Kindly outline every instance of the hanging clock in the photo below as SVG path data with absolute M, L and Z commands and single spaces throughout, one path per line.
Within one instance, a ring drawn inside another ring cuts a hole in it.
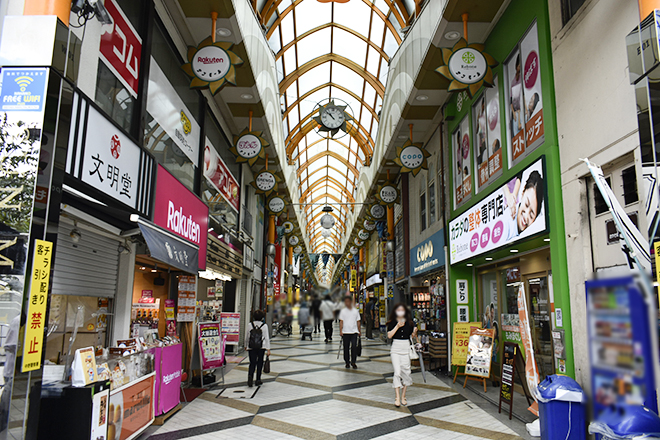
M 336 138 L 338 139 L 348 134 L 349 128 L 347 122 L 355 120 L 350 113 L 350 106 L 342 100 L 334 98 L 328 100 L 324 100 L 317 104 L 314 112 L 319 114 L 312 119 L 319 124 L 316 132 L 324 136 L 327 132 L 333 139 L 341 129 L 344 134 Z

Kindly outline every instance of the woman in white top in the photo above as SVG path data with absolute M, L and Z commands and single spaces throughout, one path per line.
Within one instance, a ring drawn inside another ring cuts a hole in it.
M 268 325 L 264 321 L 265 315 L 262 310 L 255 310 L 252 314 L 252 322 L 248 323 L 246 330 L 245 342 L 249 357 L 248 386 L 252 388 L 255 370 L 256 368 L 256 382 L 253 383 L 258 386 L 262 385 L 261 377 L 264 360 L 264 355 L 267 353 L 270 357 L 270 345 Z

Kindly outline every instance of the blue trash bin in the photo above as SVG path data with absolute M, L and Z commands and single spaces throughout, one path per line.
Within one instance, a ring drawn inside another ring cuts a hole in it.
M 594 434 L 600 434 L 601 438 L 611 440 L 646 439 L 660 439 L 660 418 L 657 414 L 643 406 L 629 405 L 620 405 L 607 409 L 599 415 L 599 420 L 592 422 L 589 426 L 589 433 Z
M 570 377 L 555 375 L 551 375 L 538 385 L 539 420 L 542 440 L 582 440 L 586 439 L 584 392 L 578 383 Z

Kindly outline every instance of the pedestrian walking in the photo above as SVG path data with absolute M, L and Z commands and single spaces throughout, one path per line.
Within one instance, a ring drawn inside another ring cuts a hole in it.
M 325 343 L 329 343 L 332 339 L 333 329 L 334 313 L 335 305 L 331 300 L 330 295 L 326 295 L 325 299 L 323 301 L 320 306 L 321 318 L 323 322 L 325 334 Z
M 372 293 L 369 294 L 369 299 L 365 307 L 366 336 L 367 340 L 373 340 L 373 331 L 375 319 L 374 313 L 375 311 L 375 301 Z
M 345 368 L 349 368 L 358 369 L 356 364 L 358 344 L 361 333 L 360 313 L 354 306 L 352 296 L 346 296 L 344 300 L 345 308 L 341 310 L 339 315 L 340 335 L 343 340 L 344 352 Z
M 300 327 L 300 332 L 302 337 L 305 327 L 310 324 L 310 310 L 308 306 L 307 302 L 302 302 L 302 303 L 298 312 L 298 320 Z
M 393 382 L 393 386 L 395 390 L 395 406 L 399 408 L 401 404 L 407 405 L 406 392 L 408 387 L 413 384 L 411 373 L 411 363 L 410 354 L 412 339 L 417 339 L 417 328 L 412 320 L 410 309 L 404 303 L 398 303 L 392 310 L 387 322 L 388 338 L 392 339 L 391 354 L 391 359 L 394 371 Z
M 311 308 L 310 310 L 314 320 L 314 333 L 321 333 L 321 316 L 320 307 L 322 302 L 315 293 L 314 293 Z
M 252 314 L 252 321 L 247 325 L 245 341 L 249 357 L 248 382 L 248 387 L 252 387 L 255 371 L 256 369 L 256 382 L 254 382 L 258 387 L 262 385 L 261 377 L 264 361 L 264 354 L 270 355 L 270 342 L 268 326 L 264 321 L 265 315 L 262 310 L 255 310 Z

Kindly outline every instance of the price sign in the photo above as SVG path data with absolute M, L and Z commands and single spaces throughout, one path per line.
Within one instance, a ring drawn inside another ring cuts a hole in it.
M 477 322 L 470 323 L 454 323 L 452 342 L 452 358 L 451 356 L 452 365 L 461 366 L 465 366 L 467 359 L 469 340 L 471 328 L 481 328 L 481 323 Z

